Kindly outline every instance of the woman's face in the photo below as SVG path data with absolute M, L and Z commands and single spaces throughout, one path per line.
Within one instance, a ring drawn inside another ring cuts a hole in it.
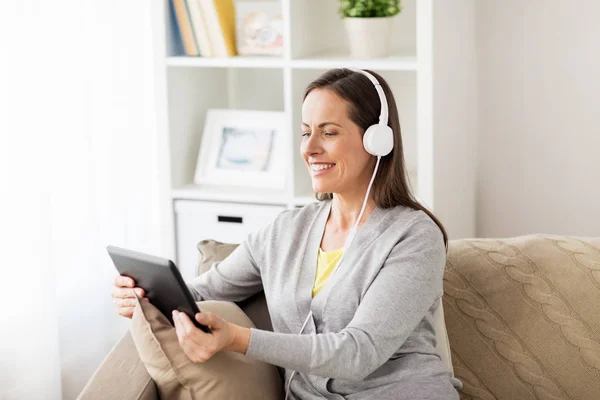
M 373 157 L 365 151 L 362 142 L 362 129 L 348 118 L 348 102 L 340 98 L 332 91 L 325 89 L 314 89 L 307 95 L 302 108 L 302 134 L 301 153 L 308 168 L 312 181 L 312 187 L 315 192 L 344 194 L 359 190 L 364 195 L 364 186 L 368 185 L 372 170 L 368 168 L 373 162 Z

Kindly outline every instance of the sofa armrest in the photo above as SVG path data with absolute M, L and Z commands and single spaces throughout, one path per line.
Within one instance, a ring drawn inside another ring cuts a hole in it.
M 159 399 L 156 386 L 140 359 L 129 330 L 113 348 L 103 361 L 76 400 L 92 400 L 109 399 L 132 400 L 155 400 Z

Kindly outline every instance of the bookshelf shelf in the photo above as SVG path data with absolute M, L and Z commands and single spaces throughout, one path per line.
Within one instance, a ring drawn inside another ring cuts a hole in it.
M 476 91 L 474 0 L 456 3 L 430 0 L 403 0 L 403 10 L 393 24 L 391 56 L 385 58 L 364 60 L 350 57 L 343 21 L 339 18 L 337 1 L 309 0 L 277 0 L 285 20 L 284 56 L 236 56 L 228 58 L 185 57 L 170 0 L 153 1 L 153 13 L 156 62 L 157 114 L 160 158 L 159 185 L 162 203 L 161 227 L 171 256 L 178 257 L 175 250 L 192 252 L 196 249 L 181 249 L 181 244 L 211 237 L 210 229 L 197 232 L 198 238 L 181 238 L 175 216 L 178 201 L 186 201 L 187 209 L 197 203 L 199 208 L 208 202 L 222 204 L 224 210 L 235 205 L 279 209 L 298 207 L 314 201 L 310 179 L 299 152 L 302 97 L 307 84 L 331 68 L 357 68 L 370 69 L 382 75 L 391 86 L 399 110 L 406 165 L 412 186 L 418 199 L 442 220 L 451 238 L 474 236 L 475 184 Z M 281 111 L 285 113 L 288 131 L 287 186 L 283 192 L 205 187 L 192 184 L 206 113 L 211 107 Z M 461 27 L 456 26 L 457 17 L 461 19 Z
M 172 56 L 167 58 L 166 65 L 172 67 L 209 67 L 232 68 L 282 68 L 287 64 L 283 58 L 279 57 L 266 56 L 262 57 L 242 56 L 236 56 L 227 58 L 205 57 Z
M 242 188 L 232 188 L 226 189 L 205 187 L 191 184 L 171 190 L 171 196 L 173 200 L 185 200 L 214 201 L 226 203 L 265 204 L 278 205 L 287 207 L 302 206 L 310 203 L 316 201 L 314 193 L 307 193 L 303 195 L 290 196 L 282 192 L 263 190 L 250 190 Z
M 353 59 L 348 52 L 331 51 L 329 52 L 322 52 L 305 57 L 291 60 L 291 67 L 298 69 L 319 69 L 342 68 L 360 68 L 381 71 L 387 70 L 392 71 L 417 71 L 417 60 L 416 55 L 391 55 L 390 57 L 368 60 Z
M 368 60 L 361 60 L 353 59 L 348 53 L 334 52 L 323 52 L 307 57 L 289 60 L 282 57 L 263 56 L 265 57 L 237 56 L 226 58 L 202 57 L 174 56 L 168 57 L 166 64 L 171 67 L 191 67 L 246 68 L 277 68 L 310 69 L 351 68 L 363 68 L 382 71 L 417 71 L 417 59 L 415 55 L 394 55 L 384 58 Z
M 283 192 L 277 192 L 272 190 L 236 188 L 222 188 L 189 184 L 172 190 L 172 196 L 173 200 L 183 199 L 188 200 L 195 200 L 214 201 L 240 203 L 271 204 L 286 206 L 290 201 L 290 197 Z

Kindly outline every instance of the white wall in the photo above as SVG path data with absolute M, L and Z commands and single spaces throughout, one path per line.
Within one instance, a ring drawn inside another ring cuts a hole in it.
M 3 58 L 0 67 L 0 240 L 2 259 L 0 266 L 0 312 L 3 324 L 0 333 L 0 399 L 74 399 L 113 345 L 127 329 L 129 321 L 117 316 L 109 294 L 116 272 L 105 250 L 106 245 L 114 244 L 157 254 L 161 248 L 159 226 L 157 145 L 151 23 L 149 8 L 146 1 L 108 2 L 89 0 L 34 1 L 30 2 L 2 2 L 0 9 L 0 46 Z
M 476 23 L 475 4 L 478 0 L 436 0 L 434 4 L 433 69 L 433 119 L 434 141 L 433 164 L 435 188 L 434 193 L 434 211 L 444 225 L 450 240 L 474 236 L 476 228 L 475 214 L 476 200 L 475 184 L 476 180 L 476 168 L 477 112 L 478 108 L 477 95 Z
M 594 0 L 563 1 L 557 0 L 506 0 L 501 2 L 486 0 L 477 2 L 477 22 L 480 112 L 477 235 L 484 237 L 502 237 L 533 233 L 545 233 L 587 236 L 600 236 L 600 26 L 598 22 L 600 3 Z

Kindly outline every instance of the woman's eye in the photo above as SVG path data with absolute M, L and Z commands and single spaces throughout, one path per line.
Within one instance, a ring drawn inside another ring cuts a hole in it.
M 302 137 L 306 137 L 310 136 L 310 132 L 302 132 Z
M 328 136 L 333 136 L 337 135 L 337 132 L 325 132 L 325 135 Z

